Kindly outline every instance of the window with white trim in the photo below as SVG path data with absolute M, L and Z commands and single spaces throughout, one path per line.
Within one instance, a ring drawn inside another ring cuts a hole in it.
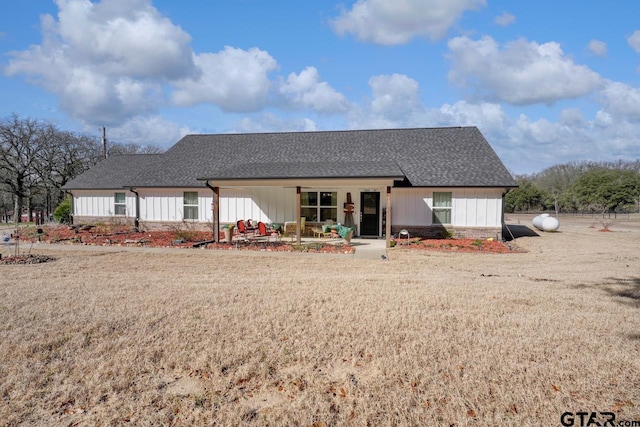
M 184 192 L 183 197 L 183 220 L 198 220 L 198 192 Z
M 124 192 L 116 192 L 114 195 L 114 215 L 122 215 L 122 216 L 126 215 L 126 196 Z
M 325 191 L 306 191 L 301 193 L 301 216 L 306 218 L 306 221 L 311 222 L 323 222 L 330 219 L 337 222 L 337 204 L 337 192 Z
M 452 192 L 433 192 L 433 208 L 432 210 L 433 216 L 432 220 L 434 224 L 451 224 L 452 198 Z

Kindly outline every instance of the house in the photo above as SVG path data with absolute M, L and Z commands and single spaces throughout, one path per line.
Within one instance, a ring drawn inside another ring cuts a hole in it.
M 435 128 L 239 134 L 187 135 L 163 154 L 111 156 L 65 185 L 64 189 L 72 194 L 73 217 L 75 222 L 94 222 L 114 218 L 139 223 L 148 228 L 160 227 L 185 221 L 205 227 L 219 229 L 223 224 L 248 219 L 271 223 L 299 222 L 305 216 L 307 226 L 324 223 L 328 219 L 354 226 L 356 236 L 387 237 L 404 229 L 412 235 L 434 236 L 442 234 L 445 229 L 457 236 L 501 238 L 504 194 L 517 184 L 477 127 Z

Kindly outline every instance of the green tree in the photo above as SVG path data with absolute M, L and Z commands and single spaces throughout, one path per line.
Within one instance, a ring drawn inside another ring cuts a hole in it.
M 66 197 L 56 208 L 53 214 L 55 220 L 61 223 L 65 223 L 66 224 L 70 223 L 71 215 L 71 202 L 69 197 Z
M 639 196 L 640 192 L 640 175 L 637 171 L 631 170 L 597 168 L 589 171 L 580 176 L 573 186 L 573 191 L 578 202 L 582 207 L 595 210 L 602 213 L 615 211 L 620 206 L 635 203 Z
M 505 198 L 505 204 L 506 210 L 512 212 L 538 210 L 544 209 L 544 201 L 545 195 L 534 183 L 530 177 L 523 176 L 515 178 L 519 187 L 508 192 Z

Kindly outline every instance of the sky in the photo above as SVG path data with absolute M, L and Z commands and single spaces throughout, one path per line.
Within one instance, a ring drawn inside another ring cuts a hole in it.
M 60 128 L 101 137 L 101 126 L 106 126 L 108 141 L 170 147 L 187 134 L 477 126 L 511 172 L 518 175 L 535 173 L 564 162 L 632 160 L 640 159 L 640 2 L 636 0 L 539 0 L 535 2 L 496 0 L 377 0 L 339 1 L 261 0 L 210 1 L 201 0 L 0 0 L 0 120 L 16 115 L 52 123 Z

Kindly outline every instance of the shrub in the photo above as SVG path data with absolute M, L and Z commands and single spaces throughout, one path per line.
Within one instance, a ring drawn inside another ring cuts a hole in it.
M 54 211 L 53 216 L 55 221 L 65 224 L 69 224 L 71 221 L 71 201 L 68 197 L 58 205 Z

